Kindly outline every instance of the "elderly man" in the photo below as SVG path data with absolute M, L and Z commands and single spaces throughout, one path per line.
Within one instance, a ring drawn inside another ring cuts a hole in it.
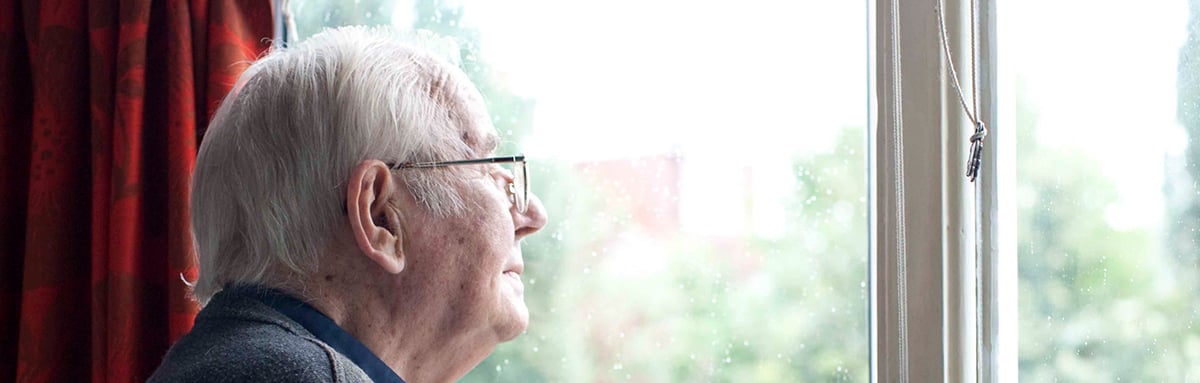
M 521 240 L 546 225 L 546 217 L 540 201 L 529 193 L 522 156 L 492 157 L 499 141 L 481 96 L 461 70 L 433 52 L 404 42 L 385 30 L 347 28 L 321 33 L 291 48 L 275 50 L 251 65 L 216 113 L 201 145 L 193 178 L 192 215 L 201 271 L 193 291 L 203 307 L 191 332 L 172 347 L 150 382 L 404 382 L 444 382 L 458 380 L 490 354 L 497 344 L 517 337 L 527 326 L 528 314 L 523 298 Z

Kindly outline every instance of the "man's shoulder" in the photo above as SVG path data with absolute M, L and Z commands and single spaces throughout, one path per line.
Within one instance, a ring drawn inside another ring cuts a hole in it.
M 264 305 L 255 306 L 252 302 L 212 302 L 198 316 L 193 330 L 173 345 L 156 372 L 150 377 L 149 382 L 326 382 L 341 381 L 335 366 L 344 365 L 337 360 L 341 356 L 294 323 Z
M 246 323 L 241 326 L 220 327 L 206 326 L 196 328 L 173 346 L 150 381 L 175 382 L 199 381 L 210 382 L 290 381 L 313 382 L 332 381 L 333 374 L 329 357 L 316 343 L 290 333 L 280 328 L 272 329 L 273 325 L 258 323 Z

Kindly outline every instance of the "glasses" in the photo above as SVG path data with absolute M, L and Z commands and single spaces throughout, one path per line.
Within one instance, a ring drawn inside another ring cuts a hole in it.
M 391 168 L 396 170 L 411 169 L 434 168 L 450 166 L 487 164 L 497 163 L 502 164 L 512 164 L 513 181 L 508 184 L 508 192 L 519 213 L 525 213 L 528 206 L 528 189 L 529 181 L 527 176 L 525 156 L 519 155 L 515 156 L 509 156 L 464 160 L 433 162 L 409 162 L 397 164 L 388 164 Z

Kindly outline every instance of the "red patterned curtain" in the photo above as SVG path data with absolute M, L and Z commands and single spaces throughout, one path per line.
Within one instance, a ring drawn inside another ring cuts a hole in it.
M 267 48 L 272 31 L 271 2 L 265 0 L 93 1 L 71 0 L 0 0 L 0 239 L 0 381 L 110 381 L 119 382 L 144 381 L 156 367 L 170 344 L 190 329 L 197 307 L 189 299 L 180 274 L 194 279 L 195 271 L 189 225 L 188 186 L 198 142 L 209 117 L 247 63 Z

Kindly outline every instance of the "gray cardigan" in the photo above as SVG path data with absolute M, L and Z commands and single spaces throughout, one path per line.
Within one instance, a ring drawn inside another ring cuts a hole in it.
M 244 296 L 232 291 L 222 291 L 214 296 L 196 318 L 193 329 L 171 347 L 161 364 L 147 382 L 337 382 L 342 383 L 371 382 L 369 378 L 357 365 L 316 337 L 299 324 L 253 297 Z

